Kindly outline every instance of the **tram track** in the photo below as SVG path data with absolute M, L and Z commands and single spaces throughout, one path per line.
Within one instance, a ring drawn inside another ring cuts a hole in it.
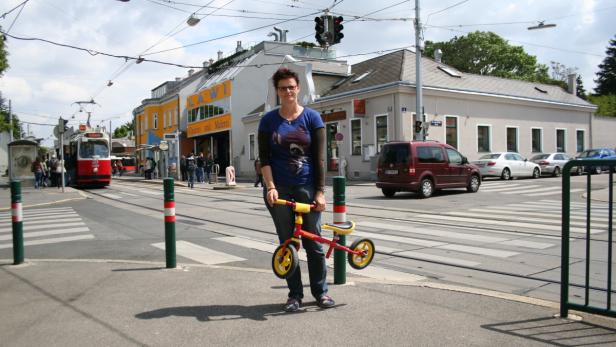
M 416 261 L 477 272 L 524 279 L 553 284 L 560 285 L 560 281 L 549 278 L 527 275 L 516 273 L 456 264 L 435 260 L 421 258 L 399 254 L 392 252 L 382 252 L 377 249 L 376 253 L 382 255 L 396 258 Z M 176 212 L 176 217 L 178 217 L 216 224 L 236 228 L 241 228 L 261 234 L 276 236 L 275 232 L 244 226 L 203 217 Z M 466 228 L 445 223 L 438 223 L 425 221 L 421 222 L 414 220 L 400 218 L 382 217 L 367 214 L 351 213 L 347 213 L 348 216 L 353 216 L 394 221 L 418 223 L 428 225 L 434 225 L 461 228 Z M 97 190 L 84 190 L 88 193 L 103 198 L 124 204 L 163 213 L 162 203 L 160 207 L 154 207 L 136 203 L 111 198 L 104 195 L 104 193 Z M 237 212 L 236 210 L 214 207 L 210 204 L 206 205 L 187 202 L 181 202 L 181 204 L 196 207 L 206 207 L 210 209 L 227 212 Z M 231 195 L 244 197 L 255 198 L 253 194 L 245 194 L 224 190 L 225 196 Z M 524 232 L 519 232 L 519 234 L 534 236 L 547 236 L 554 237 L 554 235 L 544 233 Z M 263 202 L 242 201 L 231 199 L 224 199 L 231 201 L 244 203 L 253 205 L 263 207 Z M 224 236 L 237 236 L 236 234 L 221 232 L 222 231 L 209 230 L 212 232 Z M 607 292 L 607 289 L 589 285 L 589 289 L 600 292 Z M 199 197 L 204 197 L 202 195 L 181 190 L 181 194 Z M 585 284 L 570 283 L 569 286 L 580 288 L 587 288 Z M 142 198 L 148 198 L 160 201 L 160 199 L 151 195 L 138 195 Z M 476 228 L 472 228 L 502 233 L 504 231 L 488 228 Z M 242 212 L 245 215 L 250 215 L 263 217 L 263 214 Z M 120 186 L 125 186 L 136 187 L 132 184 L 121 183 Z M 146 186 L 137 186 L 141 188 L 151 188 L 151 184 Z M 580 259 L 570 258 L 575 263 L 582 260 Z M 387 210 L 399 212 L 399 210 L 383 208 L 383 210 Z M 578 237 L 570 237 L 573 239 L 586 239 Z M 616 293 L 616 290 L 611 290 L 612 293 Z M 352 207 L 353 203 L 346 206 Z M 605 242 L 605 240 L 594 240 Z M 559 269 L 558 267 L 549 270 Z M 510 231 L 506 233 L 514 233 Z

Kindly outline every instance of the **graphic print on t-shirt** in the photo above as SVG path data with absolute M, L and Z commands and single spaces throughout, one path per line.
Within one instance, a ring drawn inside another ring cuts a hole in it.
M 310 143 L 311 139 L 307 130 L 304 125 L 300 125 L 297 127 L 288 127 L 283 123 L 273 134 L 273 140 L 274 144 L 280 145 L 284 151 L 288 151 L 287 161 L 285 165 L 289 171 L 296 175 L 300 175 L 308 160 L 307 155 L 310 148 Z

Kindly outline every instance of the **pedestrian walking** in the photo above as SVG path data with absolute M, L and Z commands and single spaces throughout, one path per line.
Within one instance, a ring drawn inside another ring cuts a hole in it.
M 33 162 L 31 165 L 31 170 L 34 175 L 34 185 L 35 189 L 40 189 L 42 186 L 43 168 L 41 162 L 41 160 L 37 157 Z
M 257 157 L 254 163 L 254 167 L 256 175 L 256 180 L 254 184 L 254 187 L 258 187 L 259 185 L 260 184 L 263 188 L 263 177 L 261 171 L 261 165 L 259 157 Z
M 153 178 L 151 177 L 152 173 L 152 162 L 150 159 L 150 157 L 147 157 L 145 162 L 144 165 L 145 179 L 147 180 Z
M 190 189 L 194 188 L 195 175 L 196 167 L 197 169 L 196 162 L 192 151 L 186 159 L 187 167 L 188 181 L 188 185 Z
M 181 180 L 183 181 L 187 181 L 187 173 L 186 156 L 184 155 L 182 155 L 180 160 L 180 164 Z
M 196 159 L 197 170 L 196 171 L 196 178 L 198 183 L 204 183 L 204 175 L 205 159 L 203 155 L 203 153 L 200 153 L 198 157 Z
M 205 161 L 205 174 L 209 185 L 210 183 L 211 185 L 211 178 L 212 170 L 214 165 L 214 161 L 211 154 L 208 154 L 208 155 Z
M 259 155 L 264 183 L 263 196 L 274 223 L 280 244 L 292 237 L 294 229 L 293 211 L 287 206 L 275 205 L 275 201 L 279 198 L 304 203 L 316 203 L 316 209 L 304 215 L 302 229 L 320 235 L 321 231 L 320 224 L 321 214 L 326 204 L 324 192 L 325 172 L 325 127 L 318 111 L 300 105 L 298 97 L 300 90 L 298 74 L 286 68 L 281 68 L 275 72 L 272 78 L 281 104 L 280 108 L 271 111 L 264 115 L 259 124 L 258 133 Z M 328 293 L 326 278 L 327 269 L 323 249 L 319 243 L 303 237 L 302 244 L 307 253 L 311 293 L 321 308 L 329 308 L 334 306 L 335 302 Z M 304 296 L 300 268 L 286 281 L 289 289 L 288 298 L 282 309 L 288 312 L 299 311 Z
M 112 177 L 115 177 L 117 174 L 117 161 L 113 160 L 112 161 Z
M 117 166 L 118 172 L 120 177 L 122 176 L 124 171 L 124 167 L 121 160 L 117 160 L 116 164 Z

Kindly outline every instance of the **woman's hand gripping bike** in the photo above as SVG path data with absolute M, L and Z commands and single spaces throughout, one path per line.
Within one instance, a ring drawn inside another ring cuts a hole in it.
M 328 244 L 329 248 L 326 254 L 326 258 L 330 257 L 333 250 L 337 249 L 345 251 L 349 253 L 347 258 L 350 266 L 355 269 L 362 269 L 368 266 L 373 259 L 375 252 L 375 247 L 373 242 L 369 239 L 359 239 L 355 241 L 348 247 L 338 244 L 339 235 L 348 235 L 352 233 L 355 225 L 352 221 L 336 224 L 325 224 L 321 225 L 322 230 L 331 230 L 334 237 L 330 240 L 309 232 L 302 229 L 303 214 L 309 213 L 311 209 L 315 208 L 315 204 L 308 204 L 278 199 L 275 203 L 279 205 L 284 205 L 292 207 L 295 214 L 295 224 L 293 236 L 282 244 L 276 248 L 272 260 L 272 268 L 276 276 L 283 279 L 291 276 L 295 272 L 299 265 L 298 251 L 300 247 L 300 238 L 306 238 L 324 244 Z

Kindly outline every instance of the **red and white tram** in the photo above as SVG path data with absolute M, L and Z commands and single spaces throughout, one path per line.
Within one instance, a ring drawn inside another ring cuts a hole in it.
M 109 134 L 97 129 L 89 129 L 81 125 L 78 133 L 74 134 L 70 140 L 68 151 L 66 167 L 71 176 L 71 185 L 78 186 L 110 186 L 112 173 Z

